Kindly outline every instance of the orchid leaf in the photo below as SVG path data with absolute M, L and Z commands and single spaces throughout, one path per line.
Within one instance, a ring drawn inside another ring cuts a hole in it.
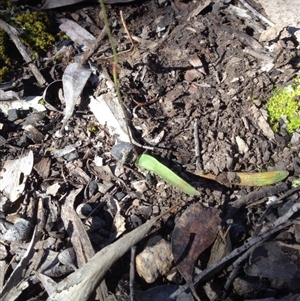
M 194 195 L 195 196 L 201 194 L 197 190 L 188 183 L 181 178 L 171 170 L 167 167 L 158 161 L 158 160 L 151 156 L 146 154 L 144 154 L 140 156 L 136 162 L 136 165 L 141 168 L 145 169 L 152 172 L 157 175 L 163 179 L 167 182 L 176 187 L 182 191 L 190 195 Z
M 281 181 L 285 179 L 289 175 L 288 171 L 282 170 L 262 172 L 255 172 L 251 173 L 247 172 L 223 172 L 217 176 L 210 174 L 206 174 L 201 170 L 196 170 L 194 173 L 199 176 L 205 178 L 209 179 L 214 180 L 224 185 L 252 186 L 254 187 L 271 185 Z

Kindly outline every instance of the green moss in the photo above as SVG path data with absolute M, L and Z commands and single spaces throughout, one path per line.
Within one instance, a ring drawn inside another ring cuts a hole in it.
M 38 53 L 42 50 L 42 51 L 46 51 L 49 47 L 53 45 L 56 39 L 48 32 L 50 23 L 48 16 L 43 12 L 39 11 L 35 11 L 31 12 L 27 11 L 28 12 L 21 13 L 16 16 L 14 22 L 25 32 L 21 35 L 21 39 L 23 43 L 34 51 Z
M 0 30 L 0 73 L 0 82 L 4 81 L 6 77 L 9 73 L 9 67 L 12 63 L 10 58 L 7 53 L 7 48 L 9 41 L 7 34 L 4 31 Z
M 19 30 L 21 33 L 20 38 L 23 43 L 28 49 L 33 59 L 44 53 L 51 48 L 55 41 L 55 37 L 51 34 L 52 26 L 49 18 L 46 13 L 39 11 L 31 11 L 20 6 L 12 5 L 10 1 L 0 0 L 0 17 L 8 23 Z M 9 72 L 13 72 L 16 66 L 22 65 L 23 61 L 18 52 L 6 33 L 0 29 L 0 67 L 0 79 L 0 83 L 8 78 Z
M 269 99 L 267 104 L 267 108 L 269 115 L 269 121 L 272 128 L 277 133 L 279 129 L 279 121 L 281 117 L 285 116 L 288 121 L 286 128 L 287 132 L 291 134 L 300 128 L 300 77 L 296 77 L 292 85 L 287 86 L 283 89 L 276 88 L 273 92 L 273 96 Z

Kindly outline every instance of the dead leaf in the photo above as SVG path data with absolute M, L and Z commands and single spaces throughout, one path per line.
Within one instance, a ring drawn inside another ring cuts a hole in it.
M 30 151 L 25 154 L 20 158 L 13 160 L 7 160 L 4 165 L 0 173 L 0 190 L 11 202 L 15 202 L 21 195 L 25 187 L 27 179 L 31 172 L 33 165 L 34 158 L 32 153 L 34 152 Z
M 299 279 L 300 275 L 300 271 L 297 265 L 282 249 L 277 241 L 270 241 L 263 244 L 255 249 L 251 255 L 249 261 L 245 267 L 245 273 L 250 276 L 257 277 L 261 277 L 274 279 Z
M 26 110 L 30 109 L 31 110 L 33 109 L 39 112 L 42 112 L 46 110 L 46 109 L 43 105 L 39 103 L 42 97 L 40 96 L 28 96 L 18 100 L 5 100 L 7 101 L 1 100 L 0 103 L 0 109 L 3 114 L 8 115 L 8 111 L 13 109 L 22 110 Z
M 1 88 L 0 90 L 0 100 L 2 101 L 13 100 L 17 99 L 20 100 L 19 96 L 16 92 L 9 90 L 11 91 L 3 91 Z
M 257 125 L 262 132 L 264 136 L 268 138 L 269 140 L 273 140 L 275 139 L 275 135 L 269 124 L 266 119 L 263 115 L 261 111 L 254 105 L 250 108 L 249 112 L 250 111 L 252 118 L 252 119 Z
M 86 1 L 87 0 L 63 0 L 65 1 L 57 0 L 47 0 L 44 4 L 40 9 L 44 10 L 67 6 Z M 132 2 L 136 0 L 104 0 L 104 3 L 108 4 L 125 3 Z
M 86 0 L 63 0 L 65 1 L 57 0 L 47 0 L 44 4 L 40 9 L 43 10 L 66 6 L 78 3 L 85 1 Z
M 70 63 L 65 70 L 62 78 L 63 84 L 64 97 L 66 105 L 64 115 L 62 122 L 63 123 L 62 130 L 63 130 L 67 122 L 72 115 L 76 103 L 87 81 L 91 74 L 91 70 L 85 68 L 78 63 Z
M 121 214 L 121 208 L 119 204 L 114 198 L 110 198 L 109 203 L 110 205 L 114 207 L 114 211 L 115 211 L 112 215 L 114 219 L 113 220 L 112 228 L 112 232 L 110 236 L 110 241 L 112 241 L 114 240 L 126 231 L 126 224 L 125 219 Z
M 64 18 L 62 18 L 58 21 L 62 24 L 58 27 L 69 36 L 72 41 L 79 45 L 83 45 L 83 51 L 87 50 L 91 47 L 95 40 L 95 37 L 89 32 L 81 26 L 75 22 L 71 20 Z
M 38 159 L 34 166 L 34 168 L 41 178 L 42 177 L 44 179 L 49 177 L 51 164 L 51 158 L 47 157 L 42 157 Z
M 129 136 L 128 136 L 126 127 L 126 123 L 123 111 L 118 99 L 114 93 L 110 92 L 106 94 L 103 94 L 96 98 L 92 97 L 90 99 L 90 103 L 89 105 L 91 110 L 94 114 L 99 123 L 104 126 L 107 126 L 110 134 L 117 136 L 117 138 L 123 142 L 130 142 Z
M 186 281 L 190 288 L 195 298 L 199 301 L 199 298 L 196 293 L 193 282 L 193 272 L 194 264 L 199 255 L 213 243 L 216 237 L 218 231 L 218 227 L 221 221 L 219 217 L 218 209 L 206 207 L 200 203 L 189 206 L 176 223 L 176 225 L 172 235 L 172 250 L 175 262 L 179 271 Z

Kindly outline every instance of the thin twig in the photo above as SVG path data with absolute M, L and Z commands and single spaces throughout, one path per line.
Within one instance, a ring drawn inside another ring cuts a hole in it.
M 130 301 L 134 301 L 134 291 L 135 273 L 135 262 L 136 246 L 132 246 L 134 247 L 131 247 L 131 254 L 130 271 L 129 283 L 130 293 Z
M 131 45 L 131 47 L 129 51 L 132 51 L 135 47 L 135 45 L 130 33 L 128 29 L 124 19 L 123 13 L 124 12 L 120 11 L 120 15 L 123 26 L 129 38 Z
M 126 115 L 127 115 L 126 109 L 123 102 L 120 90 L 117 72 L 118 58 L 118 56 L 115 45 L 109 25 L 108 19 L 106 11 L 106 8 L 103 0 L 100 0 L 101 10 L 102 10 L 104 22 L 106 27 L 107 33 L 111 47 L 112 47 L 114 63 L 113 61 L 113 79 L 118 99 L 118 100 L 123 112 L 125 120 L 127 135 L 128 133 L 129 140 L 133 148 L 134 153 L 138 156 L 137 150 L 134 146 L 134 145 L 131 133 L 129 126 L 128 120 Z
M 84 65 L 90 57 L 94 54 L 98 47 L 99 47 L 100 43 L 103 39 L 107 33 L 107 29 L 105 24 L 101 32 L 91 46 L 84 54 L 81 61 L 81 64 Z
M 31 58 L 28 53 L 27 54 L 26 48 L 19 38 L 17 33 L 15 29 L 7 23 L 1 19 L 0 20 L 0 28 L 4 30 L 9 36 L 14 43 L 17 48 L 22 56 L 25 62 L 28 63 L 28 66 L 36 79 L 38 83 L 41 87 L 45 85 L 47 83 L 35 64 L 33 63 Z
M 258 233 L 260 233 L 263 223 L 266 217 L 269 212 L 274 206 L 278 206 L 279 202 L 284 199 L 290 196 L 296 192 L 300 190 L 300 186 L 299 186 L 292 189 L 291 189 L 279 197 L 276 201 L 272 203 L 267 206 L 264 212 L 259 219 L 256 227 L 254 233 L 254 235 L 258 235 Z M 266 227 L 266 225 L 263 226 Z M 275 192 L 274 194 L 276 194 Z
M 240 268 L 241 263 L 251 255 L 254 250 L 264 242 L 265 241 L 261 241 L 250 248 L 242 255 L 232 264 L 233 268 L 234 268 L 227 279 L 225 284 L 224 287 L 225 295 L 227 291 L 228 291 L 230 286 L 238 272 Z M 224 295 L 223 297 L 225 297 Z
M 251 6 L 244 0 L 239 0 L 242 5 L 248 9 L 257 17 L 261 20 L 268 24 L 268 25 L 272 26 L 276 25 L 274 23 L 261 14 Z
M 260 233 L 265 233 L 271 229 L 274 229 L 279 225 L 283 224 L 288 221 L 291 216 L 295 213 L 300 210 L 300 203 L 297 202 L 283 215 L 276 220 L 277 221 L 267 223 L 262 229 Z M 230 275 L 227 279 L 226 283 L 224 287 L 225 291 L 227 291 L 233 280 L 235 276 L 236 275 L 240 265 L 255 249 L 263 243 L 263 241 L 261 241 L 261 242 L 253 246 L 249 249 L 232 264 L 234 268 Z
M 264 187 L 257 191 L 250 192 L 250 193 L 244 196 L 242 196 L 238 199 L 231 203 L 229 208 L 228 211 L 225 216 L 225 220 L 227 220 L 233 218 L 234 216 L 238 211 L 238 210 L 244 206 L 248 205 L 258 200 L 271 195 L 278 194 L 288 189 L 288 187 L 286 183 L 278 183 L 280 184 L 273 186 L 269 187 Z
M 260 232 L 261 234 L 265 233 L 271 229 L 275 228 L 279 225 L 284 223 L 293 215 L 300 210 L 300 202 L 296 202 L 287 212 L 274 221 L 272 222 L 266 223 L 262 228 Z
M 200 170 L 202 169 L 201 165 L 200 156 L 200 147 L 199 134 L 198 125 L 198 121 L 199 120 L 195 119 L 194 124 L 194 137 L 195 149 L 196 165 L 196 169 Z

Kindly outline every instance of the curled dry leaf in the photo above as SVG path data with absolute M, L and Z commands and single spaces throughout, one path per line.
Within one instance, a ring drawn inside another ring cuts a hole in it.
M 220 222 L 218 209 L 206 207 L 200 203 L 189 206 L 176 223 L 176 225 L 172 235 L 172 250 L 175 263 L 179 271 L 186 281 L 196 299 L 200 300 L 196 293 L 193 282 L 193 270 L 195 261 L 201 253 L 209 247 L 215 240 Z
M 1 101 L 5 100 L 5 101 L 9 100 L 13 100 L 16 99 L 20 100 L 19 96 L 16 92 L 9 90 L 11 91 L 5 91 L 1 89 L 0 90 L 0 99 Z

